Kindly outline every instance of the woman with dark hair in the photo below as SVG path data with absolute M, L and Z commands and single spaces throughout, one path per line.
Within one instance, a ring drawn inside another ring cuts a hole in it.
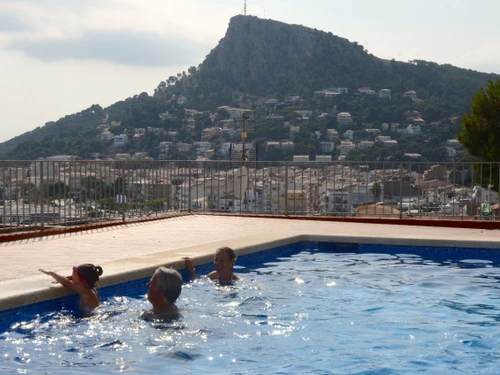
M 98 294 L 95 286 L 103 272 L 102 268 L 99 266 L 95 266 L 92 264 L 83 264 L 78 267 L 74 266 L 72 272 L 72 276 L 66 277 L 60 275 L 54 272 L 41 269 L 39 271 L 54 278 L 60 284 L 72 291 L 79 294 L 79 308 L 85 316 L 89 315 L 100 303 Z
M 215 270 L 209 273 L 206 277 L 212 280 L 217 280 L 221 283 L 231 283 L 234 281 L 239 280 L 242 278 L 233 273 L 233 268 L 235 264 L 236 260 L 236 256 L 234 250 L 229 247 L 222 247 L 217 249 L 214 258 L 214 266 Z M 192 259 L 188 257 L 184 257 L 185 267 L 186 267 L 192 280 L 196 278 L 196 274 L 193 263 Z

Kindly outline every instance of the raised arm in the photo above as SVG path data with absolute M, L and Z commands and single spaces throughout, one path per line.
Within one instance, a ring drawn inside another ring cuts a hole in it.
M 192 280 L 196 279 L 196 274 L 193 263 L 192 259 L 189 257 L 184 257 L 185 265 L 185 266 L 188 271 L 190 279 Z
M 65 287 L 77 293 L 82 293 L 84 290 L 82 285 L 78 285 L 74 283 L 73 282 L 73 281 L 52 271 L 42 270 L 44 269 L 39 269 L 39 271 L 54 278 L 54 279 Z

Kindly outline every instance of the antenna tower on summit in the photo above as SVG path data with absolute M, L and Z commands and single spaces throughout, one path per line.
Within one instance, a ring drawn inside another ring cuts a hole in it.
M 244 10 L 243 8 L 244 12 L 245 17 L 247 14 L 247 4 L 246 0 L 244 2 Z

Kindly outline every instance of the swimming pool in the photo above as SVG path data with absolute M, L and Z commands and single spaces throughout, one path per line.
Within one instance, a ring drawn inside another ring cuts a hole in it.
M 127 285 L 128 293 L 119 293 L 111 288 L 100 291 L 105 301 L 98 314 L 91 318 L 79 319 L 64 311 L 42 312 L 38 315 L 27 314 L 12 321 L 0 332 L 0 372 L 17 372 L 62 374 L 73 373 L 200 373 L 291 374 L 295 373 L 342 374 L 409 374 L 418 373 L 441 374 L 497 374 L 500 357 L 500 312 L 499 303 L 500 261 L 493 250 L 435 248 L 345 244 L 302 243 L 240 257 L 237 272 L 246 279 L 231 287 L 218 287 L 204 279 L 185 286 L 178 304 L 182 311 L 182 318 L 166 323 L 153 323 L 137 319 L 140 312 L 149 306 L 144 297 L 146 279 Z M 197 270 L 201 275 L 212 268 L 208 265 Z

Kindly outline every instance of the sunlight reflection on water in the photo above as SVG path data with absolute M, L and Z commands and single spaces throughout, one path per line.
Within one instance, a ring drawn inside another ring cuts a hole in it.
M 97 365 L 101 374 L 120 372 L 179 373 L 212 373 L 221 371 L 249 373 L 298 372 L 350 373 L 358 370 L 372 368 L 368 364 L 384 363 L 374 373 L 417 373 L 460 373 L 491 373 L 500 357 L 498 349 L 500 317 L 498 298 L 500 275 L 499 268 L 490 266 L 491 262 L 475 260 L 444 265 L 412 255 L 360 254 L 338 254 L 305 251 L 294 256 L 276 261 L 246 271 L 244 280 L 232 286 L 217 286 L 208 280 L 200 279 L 185 285 L 178 304 L 181 310 L 181 316 L 166 322 L 150 322 L 139 319 L 140 314 L 150 306 L 144 296 L 109 298 L 90 318 L 76 318 L 66 311 L 54 312 L 25 318 L 0 333 L 0 372 L 23 372 L 65 374 L 70 367 L 73 374 L 95 372 Z

